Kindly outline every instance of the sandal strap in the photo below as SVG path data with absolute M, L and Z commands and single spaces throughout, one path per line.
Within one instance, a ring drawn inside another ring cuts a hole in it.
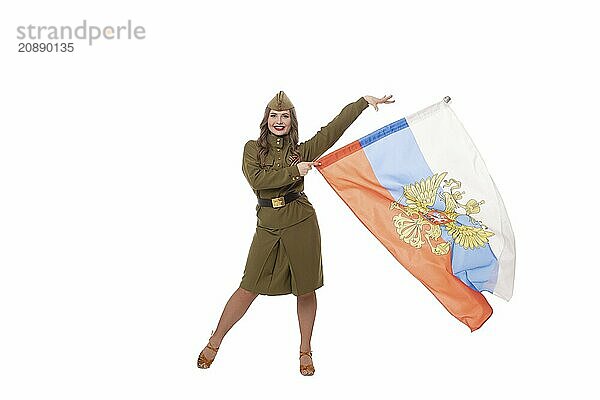
M 212 350 L 216 352 L 218 351 L 219 347 L 214 347 L 209 343 L 211 342 L 209 342 L 206 347 L 207 347 Z
M 312 351 L 300 351 L 300 358 L 304 355 L 306 355 L 312 358 Z
M 209 339 L 209 341 L 207 345 L 208 348 L 216 352 L 218 351 L 219 347 L 213 347 L 210 343 L 210 338 L 214 335 L 214 331 L 215 330 L 211 331 L 211 335 Z

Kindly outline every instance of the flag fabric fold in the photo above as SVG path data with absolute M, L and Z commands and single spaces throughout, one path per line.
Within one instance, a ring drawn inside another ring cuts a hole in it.
M 317 168 L 333 189 L 366 227 L 412 275 L 425 285 L 449 312 L 473 331 L 479 328 L 492 314 L 492 308 L 481 292 L 487 291 L 508 301 L 512 296 L 515 264 L 515 242 L 510 222 L 501 197 L 478 151 L 463 126 L 447 103 L 442 101 L 416 113 L 389 124 L 362 138 L 320 158 Z

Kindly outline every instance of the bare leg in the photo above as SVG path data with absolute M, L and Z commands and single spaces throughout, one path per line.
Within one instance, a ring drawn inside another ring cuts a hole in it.
M 314 323 L 316 315 L 317 303 L 315 290 L 311 292 L 297 297 L 297 309 L 301 338 L 300 351 L 311 351 L 311 340 Z M 312 364 L 312 358 L 308 356 L 304 355 L 300 359 L 300 364 Z
M 249 291 L 242 288 L 238 288 L 229 299 L 224 309 L 215 331 L 209 340 L 209 343 L 214 347 L 219 347 L 224 337 L 236 322 L 240 320 L 247 310 L 258 294 Z M 217 353 L 207 347 L 205 347 L 202 352 L 208 359 L 213 359 Z

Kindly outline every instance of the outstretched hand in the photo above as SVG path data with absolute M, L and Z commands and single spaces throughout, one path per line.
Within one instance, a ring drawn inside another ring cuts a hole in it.
M 378 104 L 388 104 L 393 103 L 396 101 L 394 100 L 390 100 L 392 97 L 392 95 L 385 95 L 385 96 L 381 98 L 377 98 L 373 96 L 366 95 L 364 98 L 368 103 L 374 107 L 377 112 L 378 110 Z

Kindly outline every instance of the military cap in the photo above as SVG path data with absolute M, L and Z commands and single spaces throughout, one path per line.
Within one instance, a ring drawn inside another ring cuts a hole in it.
M 288 97 L 283 91 L 279 91 L 272 100 L 268 103 L 267 107 L 271 109 L 271 110 L 280 111 L 288 110 L 294 107 L 292 103 Z

